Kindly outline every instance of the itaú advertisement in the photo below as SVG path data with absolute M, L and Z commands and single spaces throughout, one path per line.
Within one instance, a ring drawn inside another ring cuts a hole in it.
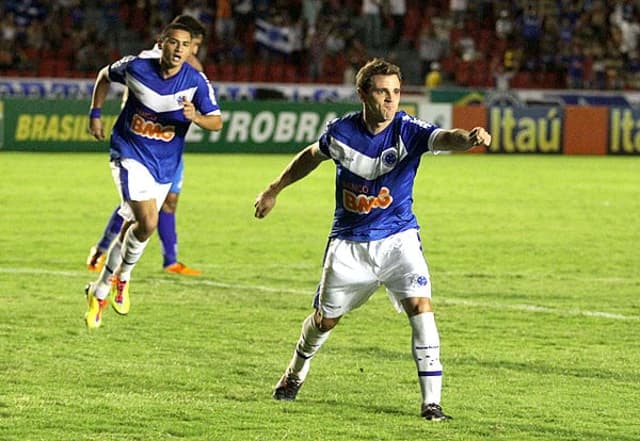
M 640 110 L 629 108 L 613 108 L 610 110 L 609 129 L 609 154 L 640 154 Z
M 492 144 L 487 151 L 491 153 L 534 153 L 553 154 L 560 153 L 572 155 L 635 155 L 640 154 L 640 109 L 629 107 L 588 106 L 578 105 L 559 106 L 492 107 L 487 110 L 487 125 L 493 137 Z
M 563 153 L 563 129 L 564 109 L 559 106 L 534 106 L 530 107 L 490 107 L 489 112 L 489 130 L 492 136 L 492 143 L 487 152 L 500 153 L 551 153 L 556 154 Z
M 469 129 L 475 126 L 486 127 L 492 135 L 492 143 L 490 148 L 481 150 L 489 153 L 554 154 L 579 155 L 640 155 L 640 109 L 627 106 L 551 105 L 523 106 L 494 106 L 474 105 L 472 106 L 453 106 L 452 126 Z

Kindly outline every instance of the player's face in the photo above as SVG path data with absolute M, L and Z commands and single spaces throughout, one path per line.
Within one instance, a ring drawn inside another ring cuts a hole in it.
M 371 80 L 371 89 L 366 93 L 361 95 L 365 106 L 367 117 L 372 123 L 381 123 L 391 121 L 394 117 L 398 109 L 400 98 L 400 82 L 398 76 L 394 75 L 374 75 Z
M 192 40 L 191 35 L 189 32 L 182 30 L 173 30 L 163 39 L 161 47 L 162 51 L 162 59 L 165 64 L 170 67 L 178 67 L 182 65 L 192 53 Z
M 192 38 L 191 46 L 192 54 L 193 56 L 197 56 L 197 54 L 203 41 L 203 36 L 196 36 Z

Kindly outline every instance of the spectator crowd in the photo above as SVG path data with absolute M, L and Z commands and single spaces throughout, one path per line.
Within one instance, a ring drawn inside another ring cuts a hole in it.
M 123 55 L 134 54 L 151 46 L 162 27 L 178 14 L 189 14 L 200 20 L 209 32 L 199 55 L 211 80 L 244 82 L 353 83 L 356 69 L 370 57 L 382 56 L 402 66 L 408 85 L 424 85 L 427 77 L 429 86 L 493 87 L 506 81 L 511 87 L 622 90 L 640 88 L 640 0 L 240 0 L 5 0 L 0 5 L 0 74 L 4 77 L 56 77 L 77 78 L 94 77 L 99 68 Z M 269 37 L 284 37 L 285 45 L 270 45 Z

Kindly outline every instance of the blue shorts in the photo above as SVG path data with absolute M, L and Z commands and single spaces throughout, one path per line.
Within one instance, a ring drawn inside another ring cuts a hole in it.
M 184 165 L 183 159 L 181 159 L 172 182 L 169 192 L 180 194 L 182 186 L 183 183 Z

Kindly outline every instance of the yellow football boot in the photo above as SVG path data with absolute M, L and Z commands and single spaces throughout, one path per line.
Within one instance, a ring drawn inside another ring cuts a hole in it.
M 114 276 L 112 279 L 111 292 L 110 290 L 111 302 L 113 308 L 118 314 L 123 315 L 128 315 L 130 308 L 129 281 L 123 281 Z
M 85 315 L 85 322 L 88 329 L 95 329 L 101 326 L 103 313 L 108 305 L 108 301 L 105 299 L 99 299 L 95 296 L 93 283 L 89 283 L 85 288 L 85 294 L 87 299 L 88 309 Z

